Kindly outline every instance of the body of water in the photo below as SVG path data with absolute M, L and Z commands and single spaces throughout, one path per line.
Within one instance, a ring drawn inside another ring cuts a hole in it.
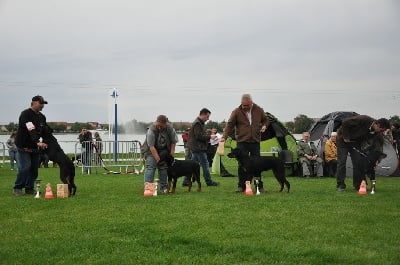
M 75 147 L 78 142 L 78 135 L 80 135 L 76 133 L 74 134 L 55 134 L 55 136 L 58 140 L 65 153 L 75 153 Z M 145 134 L 118 134 L 118 141 L 131 141 L 135 140 L 139 141 L 143 143 L 145 139 Z M 114 141 L 114 135 L 110 135 L 108 132 L 100 132 L 100 135 L 103 141 Z M 181 135 L 182 134 L 178 134 L 179 140 L 178 145 L 176 148 L 176 153 L 184 153 L 183 143 Z M 10 135 L 0 135 L 0 143 L 6 144 L 6 142 L 9 138 Z M 299 140 L 302 138 L 301 134 L 294 134 L 295 138 Z M 0 144 L 0 150 L 4 147 Z M 6 150 L 8 148 L 5 145 Z M 8 155 L 8 152 L 5 153 Z
M 65 153 L 75 153 L 75 146 L 79 143 L 78 136 L 79 134 L 54 134 L 63 149 Z M 118 134 L 118 141 L 132 141 L 137 140 L 143 143 L 145 139 L 145 134 Z M 109 135 L 109 132 L 100 132 L 100 135 L 103 141 L 114 141 L 114 135 Z M 182 139 L 180 134 L 178 134 L 179 138 L 178 146 L 176 148 L 176 153 L 184 152 L 183 143 Z M 0 143 L 5 143 L 4 144 L 5 148 L 7 151 L 6 142 L 11 135 L 0 135 Z M 0 144 L 0 150 L 4 147 Z M 6 156 L 8 153 L 6 150 Z

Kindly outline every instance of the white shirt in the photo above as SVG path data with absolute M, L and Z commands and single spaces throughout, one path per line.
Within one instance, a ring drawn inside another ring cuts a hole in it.
M 218 136 L 213 140 L 214 139 L 210 139 L 210 143 L 211 145 L 215 145 L 219 143 L 219 142 L 222 137 L 222 135 L 217 132 L 215 135 Z

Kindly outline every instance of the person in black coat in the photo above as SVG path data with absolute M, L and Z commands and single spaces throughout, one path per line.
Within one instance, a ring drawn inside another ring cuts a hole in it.
M 344 120 L 337 132 L 337 153 L 338 157 L 337 162 L 337 191 L 345 191 L 346 187 L 345 181 L 346 175 L 346 165 L 347 155 L 350 154 L 353 166 L 353 185 L 354 189 L 358 190 L 361 183 L 361 175 L 359 162 L 362 151 L 370 147 L 377 150 L 383 150 L 383 138 L 382 133 L 390 127 L 389 121 L 387 119 L 383 118 L 376 120 L 366 115 L 356 115 L 358 116 L 353 116 Z

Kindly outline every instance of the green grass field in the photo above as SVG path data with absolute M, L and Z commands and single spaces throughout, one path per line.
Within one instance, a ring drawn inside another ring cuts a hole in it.
M 247 196 L 235 193 L 237 178 L 223 178 L 214 176 L 215 180 L 221 182 L 219 187 L 204 187 L 202 193 L 187 193 L 178 180 L 177 194 L 143 198 L 143 175 L 108 175 L 100 168 L 97 174 L 83 175 L 77 170 L 76 182 L 78 187 L 77 196 L 65 199 L 36 199 L 32 196 L 13 197 L 12 189 L 16 173 L 5 165 L 0 171 L 0 264 L 400 264 L 400 178 L 390 177 L 378 177 L 376 195 L 360 195 L 350 190 L 339 194 L 335 189 L 335 180 L 331 178 L 316 179 L 288 178 L 292 186 L 291 193 L 278 193 L 278 182 L 269 175 L 264 178 L 267 193 L 259 196 Z M 58 168 L 41 169 L 39 175 L 42 180 L 42 192 L 46 183 L 51 182 L 55 194 L 56 184 L 60 183 Z M 235 162 L 225 161 L 226 166 L 234 173 Z M 346 182 L 351 187 L 351 179 Z

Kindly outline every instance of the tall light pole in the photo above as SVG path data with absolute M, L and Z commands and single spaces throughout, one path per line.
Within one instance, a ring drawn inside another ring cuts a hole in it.
M 118 160 L 118 133 L 117 108 L 117 100 L 118 94 L 116 88 L 114 88 L 112 93 L 111 95 L 114 99 L 114 162 L 117 162 Z

